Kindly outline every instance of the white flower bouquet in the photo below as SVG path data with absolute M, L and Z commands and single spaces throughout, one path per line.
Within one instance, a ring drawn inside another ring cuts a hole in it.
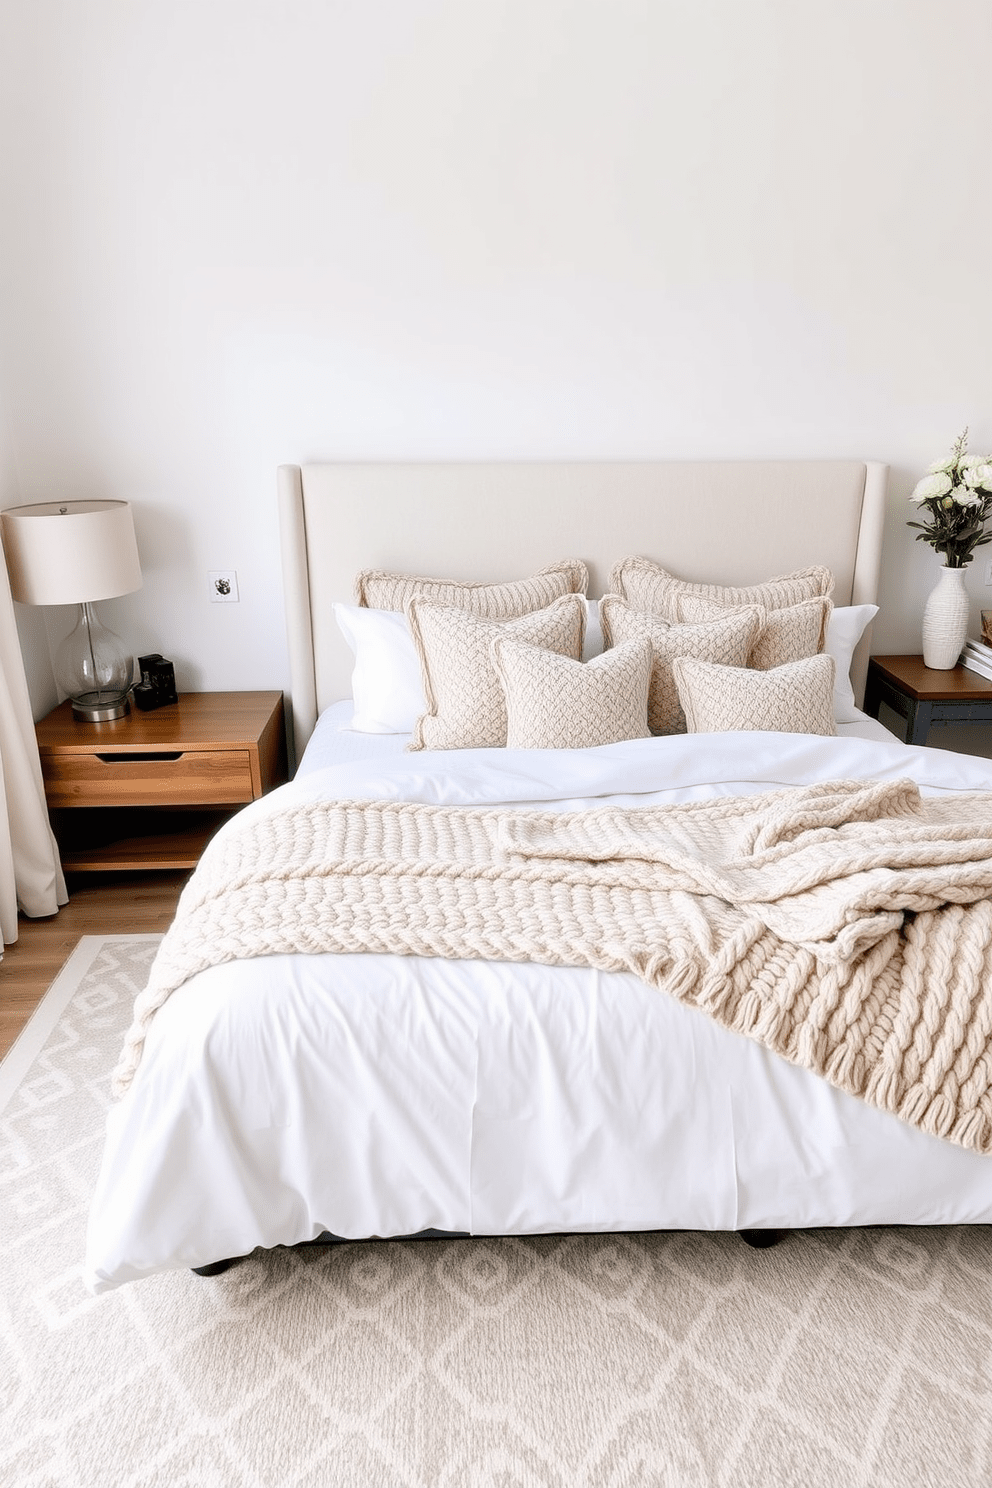
M 944 555 L 947 568 L 963 568 L 971 561 L 975 549 L 992 541 L 992 534 L 986 533 L 985 526 L 992 512 L 992 456 L 980 457 L 967 454 L 967 428 L 958 438 L 948 458 L 930 465 L 928 474 L 919 481 L 911 494 L 911 500 L 927 510 L 930 520 L 926 522 L 910 521 L 907 525 L 919 529 L 916 540 L 925 542 Z

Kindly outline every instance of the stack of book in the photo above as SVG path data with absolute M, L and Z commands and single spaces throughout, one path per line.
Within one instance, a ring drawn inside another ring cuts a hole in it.
M 983 640 L 969 638 L 960 657 L 960 663 L 964 666 L 986 678 L 992 681 L 992 647 Z

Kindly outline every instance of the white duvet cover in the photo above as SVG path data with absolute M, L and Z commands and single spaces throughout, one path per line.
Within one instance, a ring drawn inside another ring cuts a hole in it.
M 196 975 L 157 1012 L 133 1087 L 109 1112 L 105 1157 L 91 1211 L 86 1276 L 94 1292 L 164 1269 L 202 1265 L 265 1247 L 314 1239 L 324 1231 L 350 1238 L 412 1234 L 429 1228 L 483 1234 L 646 1229 L 723 1229 L 992 1221 L 992 1160 L 923 1134 L 841 1092 L 629 976 L 576 969 L 398 957 L 297 955 L 231 963 Z M 572 810 L 587 805 L 679 802 L 831 779 L 915 779 L 925 792 L 992 790 L 992 763 L 943 751 L 904 747 L 867 720 L 832 738 L 766 733 L 679 736 L 570 752 L 489 750 L 403 755 L 403 739 L 354 740 L 358 758 L 324 765 L 327 745 L 318 739 L 296 781 L 245 809 L 256 815 L 311 799 L 404 799 L 454 805 L 495 803 Z

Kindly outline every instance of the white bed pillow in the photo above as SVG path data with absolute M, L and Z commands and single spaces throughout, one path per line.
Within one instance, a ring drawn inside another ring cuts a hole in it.
M 764 671 L 720 665 L 678 656 L 671 665 L 689 733 L 737 731 L 776 731 L 824 736 L 837 735 L 833 715 L 834 659 L 825 653 Z
M 648 637 L 630 641 L 584 663 L 501 634 L 490 641 L 490 653 L 503 691 L 507 720 L 507 748 L 582 749 L 648 736 L 647 711 L 652 652 Z
M 372 609 L 335 602 L 333 606 L 336 621 L 355 658 L 352 680 L 354 711 L 351 728 L 364 734 L 410 733 L 426 705 L 420 662 L 406 616 L 401 612 Z
M 582 661 L 588 661 L 604 652 L 604 641 L 598 600 L 591 600 L 587 598 L 587 618 L 585 638 L 582 657 Z
M 851 723 L 859 721 L 861 716 L 856 706 L 850 675 L 853 654 L 865 631 L 877 613 L 879 607 L 873 603 L 853 606 L 834 608 L 828 621 L 824 650 L 835 659 L 836 669 L 834 689 L 834 715 L 836 723 Z

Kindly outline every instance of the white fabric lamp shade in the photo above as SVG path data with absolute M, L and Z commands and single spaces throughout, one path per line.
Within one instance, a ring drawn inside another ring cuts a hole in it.
M 0 513 L 0 522 L 13 599 L 32 605 L 60 605 L 93 602 L 130 593 L 141 587 L 142 581 L 130 503 L 113 499 L 42 503 L 11 508 Z
M 74 719 L 100 723 L 122 717 L 128 710 L 134 660 L 119 637 L 100 623 L 93 605 L 100 601 L 140 589 L 142 581 L 130 504 L 116 499 L 44 503 L 14 507 L 0 513 L 0 526 L 13 599 L 31 605 L 80 605 L 77 627 L 60 643 L 52 663 L 57 684 L 71 701 Z

